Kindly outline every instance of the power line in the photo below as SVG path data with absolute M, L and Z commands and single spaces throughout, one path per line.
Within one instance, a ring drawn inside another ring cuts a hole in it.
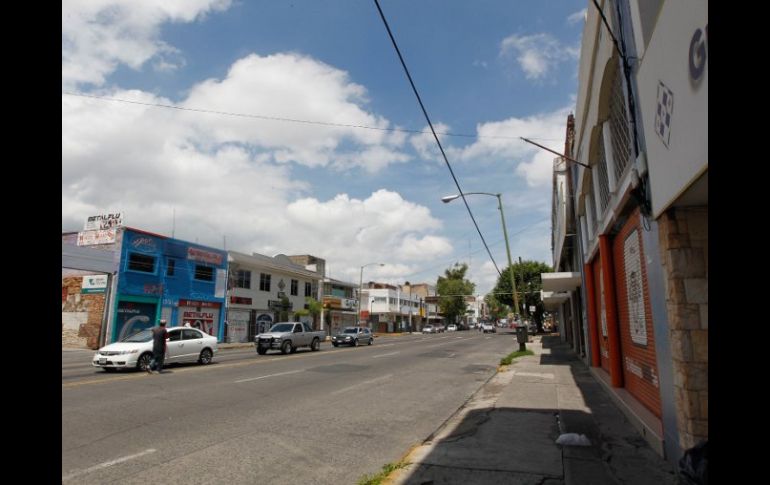
M 204 109 L 157 103 L 144 102 L 111 97 L 63 91 L 62 94 L 72 96 L 88 98 L 105 101 L 109 101 L 153 107 L 209 114 L 214 114 L 237 117 L 257 119 L 271 121 L 276 121 L 326 126 L 364 129 L 389 132 L 400 132 L 418 134 L 430 134 L 430 131 L 426 131 L 394 127 L 390 128 L 376 127 L 363 125 L 339 123 L 271 116 Z M 439 135 L 451 137 L 457 137 L 483 139 L 504 139 L 515 140 L 521 138 L 514 136 L 490 135 L 478 135 L 458 133 L 448 133 L 440 132 Z
M 378 0 L 374 0 L 376 6 L 389 36 L 395 49 L 405 73 L 428 124 L 448 169 L 470 216 L 485 247 L 499 275 L 502 274 L 494 259 L 475 219 L 468 203 L 446 155 L 438 137 L 425 107 L 421 99 L 392 33 Z

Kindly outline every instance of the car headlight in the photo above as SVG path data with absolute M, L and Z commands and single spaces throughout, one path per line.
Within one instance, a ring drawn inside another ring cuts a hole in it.
M 351 338 L 352 337 L 349 336 L 345 337 L 345 340 L 350 340 Z

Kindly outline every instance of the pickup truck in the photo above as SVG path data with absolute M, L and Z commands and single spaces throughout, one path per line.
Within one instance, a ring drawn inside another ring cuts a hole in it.
M 326 333 L 323 331 L 313 331 L 308 324 L 300 322 L 278 322 L 272 326 L 268 332 L 259 334 L 255 338 L 255 346 L 258 354 L 263 355 L 270 349 L 279 350 L 284 354 L 293 353 L 300 347 L 309 347 L 313 351 L 319 351 L 321 340 L 325 339 Z

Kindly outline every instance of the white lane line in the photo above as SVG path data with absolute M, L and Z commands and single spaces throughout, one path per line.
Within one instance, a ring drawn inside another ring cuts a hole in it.
M 273 374 L 254 378 L 251 378 L 239 380 L 234 381 L 234 383 L 238 383 L 257 380 L 278 376 L 291 374 L 303 372 L 305 371 L 303 368 L 302 370 L 298 370 L 280 373 Z
M 91 467 L 81 471 L 74 472 L 62 477 L 62 482 L 69 480 L 77 476 L 85 474 L 101 469 L 136 458 L 151 453 L 156 452 L 156 449 L 148 449 L 142 452 L 113 460 L 97 465 Z
M 399 351 L 395 351 L 397 352 L 392 352 L 384 354 L 376 355 L 378 356 L 373 356 L 373 358 L 378 358 L 382 357 L 387 356 L 398 354 L 401 352 Z
M 393 374 L 389 374 L 384 376 L 383 376 L 356 384 L 330 393 L 330 394 L 334 395 L 349 391 L 360 387 L 366 385 L 374 383 L 378 381 L 383 380 L 389 379 L 393 377 Z
M 389 344 L 383 344 L 377 345 L 378 349 L 380 347 L 385 347 L 397 345 L 395 343 L 391 343 Z

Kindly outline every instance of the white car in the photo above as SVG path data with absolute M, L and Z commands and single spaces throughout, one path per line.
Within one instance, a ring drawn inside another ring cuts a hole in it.
M 481 328 L 483 333 L 496 333 L 496 329 L 494 325 L 492 323 L 484 322 L 486 323 L 482 323 Z
M 147 370 L 152 358 L 152 349 L 153 345 L 151 329 L 145 329 L 122 340 L 105 346 L 99 349 L 93 357 L 92 365 L 110 372 L 125 368 L 136 368 L 143 371 Z M 197 329 L 186 327 L 173 327 L 168 329 L 167 350 L 164 365 L 183 362 L 198 362 L 205 365 L 210 363 L 218 350 L 216 338 Z
M 446 331 L 449 332 L 453 331 L 457 331 L 457 327 L 455 324 L 451 324 L 447 327 Z

